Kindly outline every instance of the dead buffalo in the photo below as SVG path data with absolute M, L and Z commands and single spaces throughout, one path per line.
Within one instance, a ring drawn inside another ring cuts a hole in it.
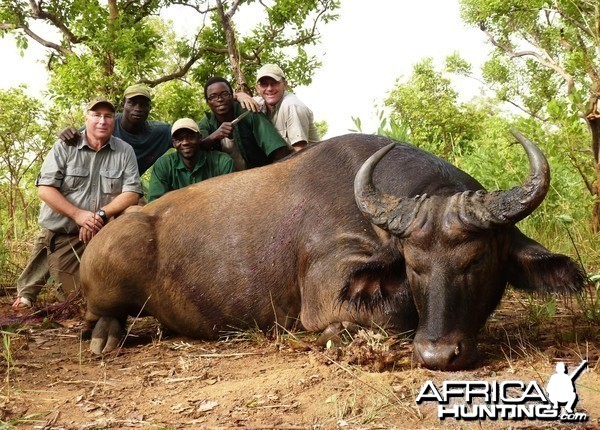
M 476 335 L 500 300 L 508 283 L 526 291 L 572 293 L 581 290 L 584 279 L 579 267 L 567 256 L 554 254 L 520 232 L 515 223 L 529 215 L 543 200 L 549 186 L 549 165 L 536 145 L 514 132 L 529 156 L 530 174 L 523 184 L 507 191 L 488 192 L 472 177 L 440 158 L 412 146 L 378 136 L 354 134 L 329 139 L 274 165 L 218 177 L 165 195 L 135 213 L 126 214 L 105 226 L 89 245 L 81 260 L 81 283 L 87 302 L 87 321 L 96 322 L 90 347 L 94 353 L 107 352 L 117 347 L 127 315 L 151 314 L 170 330 L 193 337 L 215 338 L 225 329 L 250 327 L 270 328 L 275 323 L 287 326 L 298 320 L 308 331 L 321 331 L 346 322 L 416 330 L 414 341 L 414 360 L 430 368 L 454 370 L 472 366 L 477 354 Z

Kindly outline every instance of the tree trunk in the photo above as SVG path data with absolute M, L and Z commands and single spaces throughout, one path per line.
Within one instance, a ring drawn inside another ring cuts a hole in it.
M 252 95 L 252 93 L 245 79 L 240 65 L 239 52 L 237 46 L 236 34 L 232 25 L 230 17 L 223 9 L 223 4 L 221 0 L 217 0 L 217 10 L 225 33 L 229 58 L 235 80 L 235 89 L 238 91 L 242 91 Z
M 599 157 L 600 137 L 600 114 L 593 112 L 587 115 L 588 123 L 592 137 L 592 150 L 594 158 L 595 178 L 593 189 L 593 193 L 595 200 L 593 207 L 592 220 L 592 227 L 594 232 L 600 232 L 600 161 Z

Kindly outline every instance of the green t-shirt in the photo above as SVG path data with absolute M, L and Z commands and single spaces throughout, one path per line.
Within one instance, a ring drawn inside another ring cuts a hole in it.
M 264 114 L 251 112 L 234 127 L 233 138 L 238 148 L 241 155 L 246 162 L 248 168 L 259 167 L 270 163 L 268 156 L 277 149 L 283 147 L 287 147 L 286 143 L 270 121 Z M 206 117 L 201 119 L 199 123 L 199 127 L 203 138 L 205 138 L 219 128 L 220 124 L 213 112 L 206 112 Z M 234 101 L 233 104 L 234 115 L 236 118 L 245 111 L 238 102 Z
M 171 125 L 166 123 L 155 121 L 147 120 L 144 129 L 142 133 L 133 134 L 126 131 L 121 127 L 122 113 L 116 114 L 116 121 L 113 135 L 123 140 L 131 145 L 135 153 L 140 175 L 150 168 L 158 158 L 164 154 L 168 149 L 172 147 L 171 140 Z
M 187 168 L 178 152 L 173 152 L 160 157 L 154 164 L 148 190 L 148 201 L 155 200 L 170 191 L 182 188 L 209 178 L 233 172 L 233 162 L 230 156 L 224 153 L 216 151 L 206 151 L 200 150 L 200 156 L 198 161 L 191 171 Z

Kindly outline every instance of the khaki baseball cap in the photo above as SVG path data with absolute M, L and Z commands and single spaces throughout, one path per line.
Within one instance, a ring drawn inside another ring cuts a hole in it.
M 114 104 L 105 97 L 96 97 L 89 102 L 86 107 L 86 111 L 94 110 L 95 107 L 101 104 L 105 105 L 111 109 L 113 113 L 116 112 L 116 108 L 115 108 Z
M 285 79 L 285 75 L 281 68 L 274 64 L 265 64 L 258 70 L 257 75 L 256 81 L 258 82 L 261 78 L 266 77 L 270 77 L 274 79 L 279 82 Z
M 175 133 L 175 132 L 181 129 L 187 129 L 195 132 L 200 133 L 200 131 L 197 122 L 190 118 L 181 118 L 183 119 L 178 119 L 172 126 L 171 133 L 172 137 Z
M 145 97 L 150 100 L 152 99 L 151 95 L 151 91 L 149 87 L 143 84 L 136 84 L 131 86 L 130 86 L 125 90 L 124 94 L 124 98 L 129 99 L 137 96 L 141 96 Z

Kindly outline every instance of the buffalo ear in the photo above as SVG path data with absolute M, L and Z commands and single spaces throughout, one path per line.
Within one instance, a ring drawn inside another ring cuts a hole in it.
M 584 272 L 572 259 L 565 255 L 552 253 L 537 242 L 527 237 L 517 230 L 516 238 L 513 242 L 508 264 L 508 282 L 516 288 L 535 293 L 546 294 L 550 293 L 571 294 L 579 292 L 583 289 L 585 278 Z
M 390 266 L 377 262 L 369 262 L 354 269 L 347 280 L 339 295 L 338 300 L 340 304 L 346 303 L 357 310 L 364 309 L 362 308 L 371 310 L 384 307 L 385 305 L 398 300 L 403 301 L 410 295 L 410 289 L 407 280 L 404 266 L 400 264 L 395 264 Z

